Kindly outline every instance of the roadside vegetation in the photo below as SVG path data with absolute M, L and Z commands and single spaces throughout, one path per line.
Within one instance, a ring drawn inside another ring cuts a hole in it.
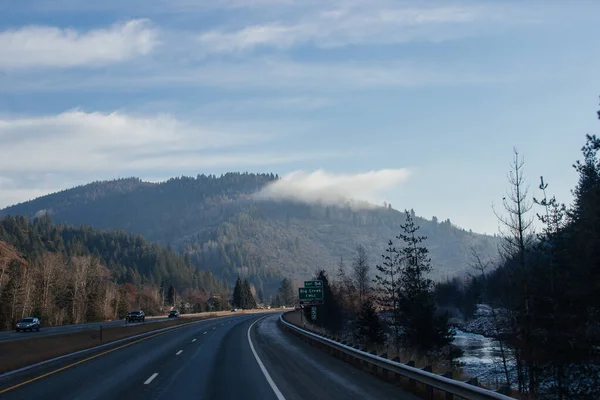
M 453 330 L 449 321 L 470 321 L 481 302 L 490 309 L 485 334 L 498 338 L 504 383 L 530 398 L 553 399 L 600 399 L 600 232 L 600 138 L 588 134 L 582 150 L 583 159 L 572 165 L 580 176 L 573 191 L 574 201 L 570 206 L 561 203 L 549 193 L 550 184 L 542 175 L 535 195 L 531 193 L 525 173 L 523 157 L 515 149 L 508 177 L 509 189 L 502 200 L 502 209 L 493 209 L 499 221 L 501 241 L 497 257 L 483 256 L 474 248 L 471 253 L 471 273 L 434 284 L 430 278 L 431 266 L 425 237 L 419 236 L 413 213 L 406 211 L 405 221 L 395 239 L 389 241 L 379 264 L 371 268 L 364 248 L 360 244 L 348 266 L 341 258 L 334 278 L 322 270 L 313 277 L 323 281 L 326 302 L 319 308 L 315 325 L 328 332 L 403 361 L 418 359 L 426 363 L 452 362 L 461 352 L 452 346 Z M 304 321 L 310 321 L 310 309 L 304 310 Z M 375 276 L 370 282 L 365 276 Z

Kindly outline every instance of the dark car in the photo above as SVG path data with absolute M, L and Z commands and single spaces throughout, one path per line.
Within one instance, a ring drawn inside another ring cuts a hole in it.
M 145 315 L 143 311 L 139 310 L 140 311 L 133 311 L 128 314 L 126 318 L 127 322 L 144 322 L 145 320 Z
M 25 330 L 33 331 L 34 329 L 39 332 L 40 328 L 40 321 L 38 318 L 32 317 L 26 317 L 17 322 L 16 326 L 16 330 L 17 332 L 22 331 L 27 331 Z
M 173 310 L 169 312 L 168 317 L 169 318 L 178 318 L 180 315 L 179 311 L 175 310 Z

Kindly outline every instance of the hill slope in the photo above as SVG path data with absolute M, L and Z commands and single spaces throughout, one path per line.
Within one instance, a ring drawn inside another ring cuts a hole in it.
M 219 177 L 200 175 L 196 178 L 174 178 L 159 184 L 147 183 L 135 178 L 104 182 L 98 182 L 53 194 L 1 210 L 0 214 L 35 216 L 47 212 L 54 221 L 77 225 L 83 224 L 104 229 L 119 229 L 144 235 L 147 239 L 189 254 L 191 260 L 214 272 L 217 277 L 232 282 L 239 272 L 247 274 L 259 288 L 270 292 L 282 276 L 292 276 L 298 279 L 306 278 L 318 268 L 333 270 L 341 257 L 349 261 L 357 244 L 363 244 L 370 253 L 372 264 L 378 263 L 388 241 L 397 235 L 405 217 L 403 213 L 390 208 L 377 207 L 363 210 L 354 210 L 348 205 L 330 206 L 255 200 L 252 194 L 279 177 L 272 174 L 229 173 Z M 448 220 L 440 223 L 416 217 L 431 253 L 435 279 L 462 273 L 468 269 L 470 250 L 473 246 L 483 255 L 493 255 L 496 250 L 497 238 L 468 232 L 452 225 Z

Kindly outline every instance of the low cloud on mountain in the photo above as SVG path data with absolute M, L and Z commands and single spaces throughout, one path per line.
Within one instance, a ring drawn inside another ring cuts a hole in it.
M 400 169 L 385 169 L 353 174 L 337 174 L 319 170 L 313 172 L 295 171 L 270 184 L 255 194 L 255 198 L 267 200 L 283 200 L 310 203 L 318 203 L 330 205 L 337 205 L 349 202 L 354 208 L 367 208 L 373 205 L 382 203 L 385 192 L 398 186 L 410 176 L 410 171 L 405 168 Z

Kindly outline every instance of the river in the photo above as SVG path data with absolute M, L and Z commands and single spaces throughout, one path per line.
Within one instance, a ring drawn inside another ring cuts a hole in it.
M 495 390 L 506 381 L 502 362 L 502 357 L 498 342 L 494 339 L 478 334 L 466 332 L 456 329 L 456 335 L 453 344 L 462 349 L 464 353 L 457 361 L 461 364 L 461 368 L 466 376 L 479 378 L 479 381 Z M 511 351 L 505 346 L 505 352 L 507 352 L 507 362 L 510 373 L 514 368 L 514 364 Z

